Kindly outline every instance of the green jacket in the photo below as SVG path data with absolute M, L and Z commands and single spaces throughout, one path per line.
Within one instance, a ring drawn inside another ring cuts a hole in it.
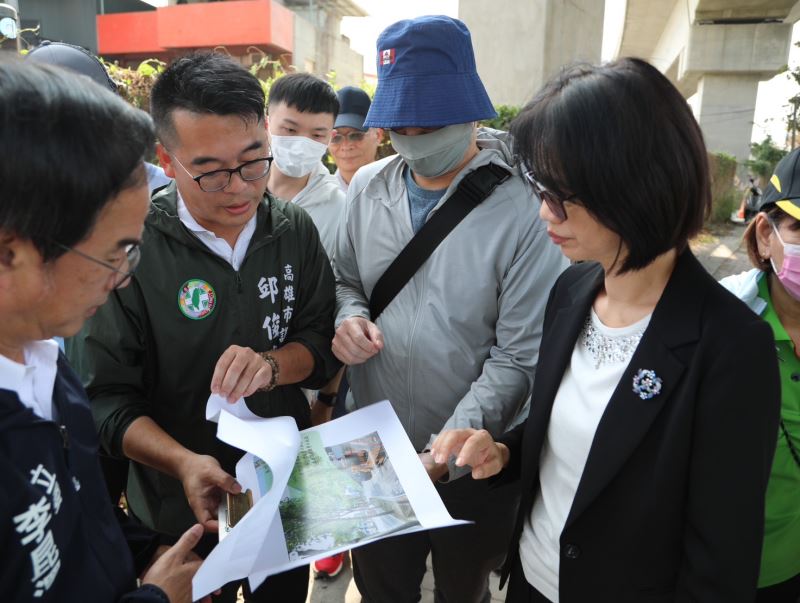
M 230 474 L 243 453 L 216 439 L 216 425 L 205 420 L 205 409 L 214 367 L 225 349 L 235 344 L 263 352 L 295 341 L 307 346 L 316 360 L 312 375 L 302 383 L 278 387 L 272 392 L 255 394 L 246 400 L 251 411 L 266 417 L 287 415 L 296 418 L 299 430 L 310 426 L 309 407 L 300 387 L 317 388 L 329 381 L 340 365 L 331 352 L 335 298 L 334 277 L 313 222 L 303 210 L 267 196 L 257 211 L 257 225 L 239 272 L 200 242 L 177 218 L 175 184 L 155 194 L 145 225 L 141 263 L 129 286 L 113 293 L 107 302 L 68 345 L 69 358 L 81 375 L 92 402 L 92 410 L 103 447 L 112 455 L 122 457 L 122 438 L 129 425 L 140 416 L 149 416 L 180 444 L 197 453 L 214 456 Z M 129 505 L 137 517 L 158 532 L 178 535 L 195 522 L 180 481 L 132 461 L 127 490 Z
M 776 448 L 766 493 L 764 539 L 758 588 L 766 588 L 789 580 L 800 573 L 800 468 L 791 451 L 800 449 L 800 389 L 797 378 L 800 373 L 800 364 L 793 341 L 782 324 L 773 304 L 769 282 L 765 272 L 754 269 L 724 278 L 719 282 L 743 301 L 769 324 L 773 332 L 781 379 L 781 420 L 783 425 L 779 430 Z

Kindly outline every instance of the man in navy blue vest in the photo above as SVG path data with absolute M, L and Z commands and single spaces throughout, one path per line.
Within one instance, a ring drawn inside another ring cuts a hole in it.
M 73 336 L 116 287 L 125 287 L 138 261 L 143 222 L 150 205 L 143 159 L 151 150 L 155 134 L 148 116 L 85 78 L 30 62 L 0 62 L 0 181 L 4 190 L 0 211 L 0 406 L 0 577 L 0 601 L 161 602 L 191 601 L 191 579 L 200 563 L 191 551 L 203 533 L 199 524 L 187 531 L 176 545 L 165 552 L 148 530 L 129 524 L 120 510 L 111 506 L 97 459 L 97 438 L 84 389 L 52 338 Z M 141 575 L 143 586 L 137 588 L 136 577 Z

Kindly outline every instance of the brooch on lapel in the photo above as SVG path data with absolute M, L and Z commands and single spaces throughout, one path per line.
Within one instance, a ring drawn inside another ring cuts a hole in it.
M 633 392 L 639 396 L 643 400 L 651 399 L 660 393 L 662 386 L 662 381 L 653 370 L 647 369 L 640 369 L 633 378 Z

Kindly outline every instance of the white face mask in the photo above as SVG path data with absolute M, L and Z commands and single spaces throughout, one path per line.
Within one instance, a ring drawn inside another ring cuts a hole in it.
M 327 145 L 302 136 L 283 136 L 271 134 L 271 148 L 274 162 L 280 172 L 289 177 L 298 178 L 308 175 L 313 171 L 327 151 Z

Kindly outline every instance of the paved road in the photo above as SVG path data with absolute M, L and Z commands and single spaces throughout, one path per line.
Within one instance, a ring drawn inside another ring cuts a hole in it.
M 316 580 L 312 576 L 309 585 L 309 596 L 306 603 L 360 603 L 361 599 L 352 577 L 351 567 L 348 561 L 340 574 L 331 580 L 324 579 Z M 423 579 L 421 603 L 434 603 L 433 588 L 433 576 L 430 570 L 430 558 L 428 565 L 429 570 Z M 490 579 L 490 587 L 492 596 L 491 603 L 500 603 L 505 601 L 505 589 L 501 592 L 499 588 L 499 579 L 495 574 Z
M 718 280 L 730 275 L 739 273 L 753 268 L 748 258 L 745 246 L 742 241 L 744 230 L 744 225 L 728 224 L 715 227 L 691 243 L 691 248 L 705 268 Z

